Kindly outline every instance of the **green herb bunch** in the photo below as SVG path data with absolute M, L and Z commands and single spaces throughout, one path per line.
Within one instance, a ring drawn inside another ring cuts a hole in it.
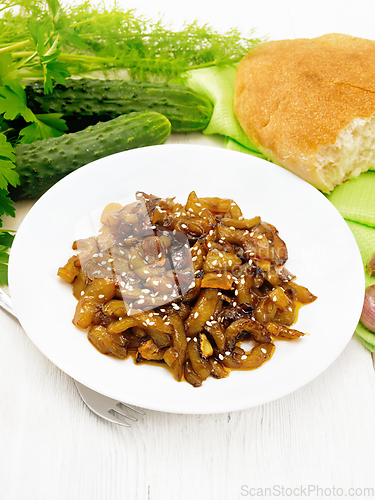
M 245 37 L 235 28 L 222 35 L 206 25 L 200 26 L 198 22 L 186 24 L 178 31 L 174 31 L 160 19 L 152 21 L 136 14 L 135 10 L 123 10 L 115 5 L 111 8 L 99 8 L 87 1 L 62 8 L 58 0 L 3 0 L 0 9 L 0 228 L 2 228 L 2 215 L 15 216 L 15 208 L 9 196 L 8 185 L 16 186 L 19 180 L 15 170 L 15 157 L 13 146 L 59 136 L 68 131 L 61 114 L 34 114 L 28 107 L 24 86 L 25 82 L 37 79 L 44 81 L 44 93 L 52 92 L 54 82 L 64 84 L 66 78 L 84 76 L 125 78 L 140 81 L 169 81 L 179 78 L 188 70 L 192 69 L 235 64 L 260 41 L 252 36 Z M 0 230 L 0 284 L 6 283 L 8 250 L 14 235 L 8 231 Z

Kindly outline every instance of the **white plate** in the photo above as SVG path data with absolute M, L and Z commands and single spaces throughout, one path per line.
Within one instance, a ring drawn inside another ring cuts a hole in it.
M 149 409 L 179 413 L 218 413 L 243 409 L 266 403 L 286 395 L 308 383 L 325 370 L 345 348 L 354 331 L 362 309 L 364 290 L 364 274 L 358 247 L 347 225 L 335 208 L 320 192 L 296 176 L 273 164 L 248 155 L 213 147 L 186 145 L 162 145 L 127 151 L 94 162 L 69 175 L 48 191 L 31 209 L 17 233 L 10 256 L 9 278 L 11 295 L 18 318 L 30 339 L 56 366 L 81 383 L 100 393 L 125 402 Z M 121 361 L 98 353 L 87 340 L 86 333 L 77 329 L 71 322 L 76 304 L 70 286 L 57 277 L 57 270 L 72 255 L 71 244 L 78 237 L 90 236 L 97 226 L 100 208 L 113 201 L 131 202 L 138 190 L 164 197 L 176 196 L 183 203 L 190 191 L 195 190 L 199 196 L 215 196 L 233 198 L 248 218 L 258 215 L 277 227 L 289 250 L 289 260 L 285 266 L 297 276 L 297 282 L 309 288 L 319 299 L 301 309 L 296 328 L 310 334 L 294 342 L 277 341 L 274 357 L 267 363 L 255 371 L 235 371 L 223 380 L 207 379 L 201 388 L 194 388 L 185 382 L 177 383 L 166 369 L 147 365 L 136 366 L 131 359 Z

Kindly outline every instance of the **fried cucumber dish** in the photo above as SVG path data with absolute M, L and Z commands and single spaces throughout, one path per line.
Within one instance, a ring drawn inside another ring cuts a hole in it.
M 78 328 L 88 330 L 88 339 L 100 353 L 124 359 L 131 355 L 136 364 L 151 363 L 169 367 L 177 381 L 185 380 L 197 388 L 210 376 L 220 379 L 228 376 L 231 370 L 251 370 L 259 367 L 273 356 L 276 340 L 297 340 L 305 334 L 292 328 L 300 305 L 312 303 L 317 298 L 307 288 L 296 283 L 295 277 L 283 267 L 288 257 L 286 246 L 275 227 L 258 216 L 249 219 L 244 217 L 239 207 L 233 200 L 213 197 L 199 198 L 193 190 L 189 195 L 185 205 L 176 202 L 174 198 L 163 199 L 140 192 L 136 193 L 136 202 L 123 206 L 118 203 L 111 203 L 105 207 L 100 220 L 102 226 L 97 236 L 75 241 L 72 246 L 75 253 L 64 266 L 59 268 L 58 275 L 72 285 L 77 304 L 73 322 Z M 240 347 L 246 341 L 249 350 Z

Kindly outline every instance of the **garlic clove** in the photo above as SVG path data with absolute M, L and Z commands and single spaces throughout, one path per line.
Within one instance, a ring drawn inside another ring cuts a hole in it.
M 375 285 L 371 285 L 366 288 L 365 292 L 365 296 L 363 308 L 360 320 L 367 329 L 375 334 Z

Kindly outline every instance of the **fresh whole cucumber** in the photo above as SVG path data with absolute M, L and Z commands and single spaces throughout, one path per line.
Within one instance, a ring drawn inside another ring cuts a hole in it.
M 146 110 L 158 112 L 166 116 L 170 120 L 172 127 L 172 132 L 190 132 L 202 130 L 207 127 L 213 112 L 213 105 L 208 99 L 185 86 L 165 83 L 149 83 L 129 82 L 118 80 L 67 79 L 66 85 L 55 84 L 53 92 L 45 95 L 43 89 L 43 83 L 39 82 L 27 85 L 25 89 L 27 97 L 28 106 L 36 113 L 61 113 L 66 121 L 70 132 L 80 130 L 99 121 L 106 121 L 126 113 Z
M 68 134 L 55 138 L 38 141 L 31 144 L 21 144 L 15 147 L 16 161 L 16 170 L 20 178 L 20 185 L 15 188 L 10 189 L 10 197 L 15 201 L 26 199 L 35 199 L 39 197 L 63 177 L 84 165 L 93 161 L 115 153 L 144 146 L 163 144 L 170 134 L 171 128 L 169 120 L 164 116 L 156 112 L 144 111 L 120 116 L 107 122 L 97 124 L 78 132 Z

